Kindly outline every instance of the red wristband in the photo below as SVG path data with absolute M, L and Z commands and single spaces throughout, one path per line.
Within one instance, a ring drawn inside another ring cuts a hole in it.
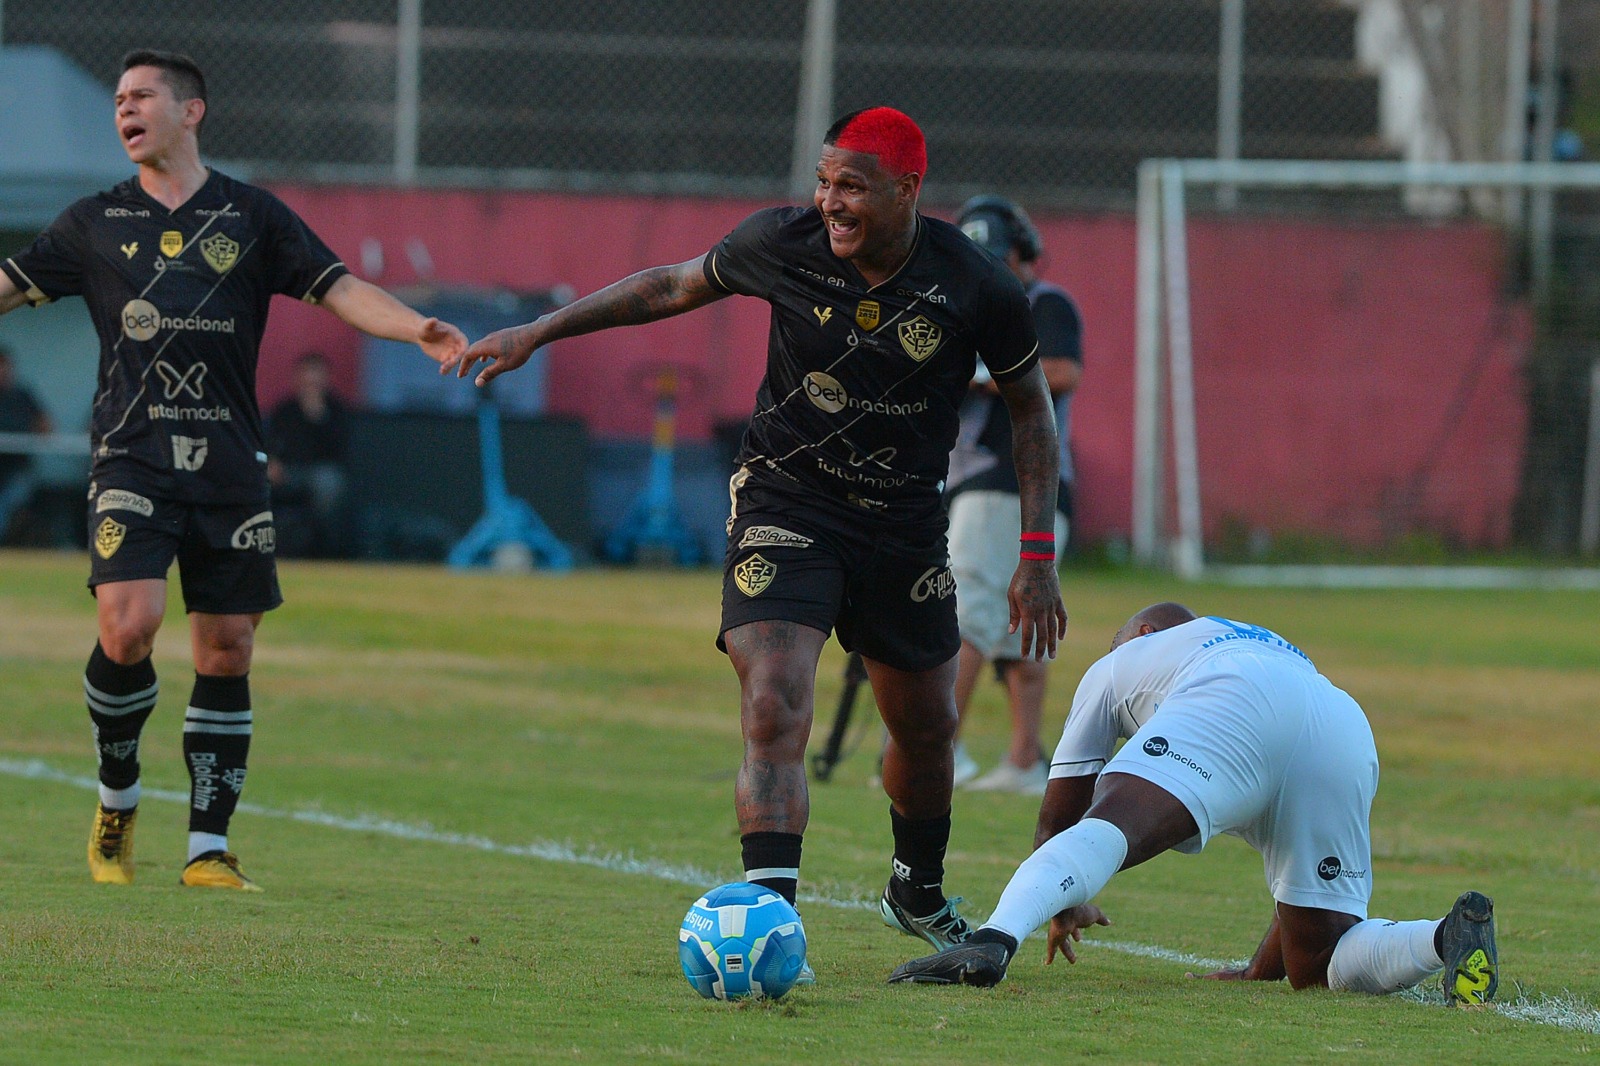
M 1031 561 L 1053 561 L 1055 557 L 1055 537 L 1053 532 L 1035 531 L 1025 531 L 1020 534 L 1020 559 Z

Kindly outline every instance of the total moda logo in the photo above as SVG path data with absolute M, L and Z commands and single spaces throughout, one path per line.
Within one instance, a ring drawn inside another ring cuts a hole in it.
M 1170 759 L 1198 774 L 1204 780 L 1209 781 L 1213 774 L 1189 757 L 1172 750 L 1166 738 L 1157 736 L 1146 739 L 1142 745 L 1142 749 L 1147 756 Z

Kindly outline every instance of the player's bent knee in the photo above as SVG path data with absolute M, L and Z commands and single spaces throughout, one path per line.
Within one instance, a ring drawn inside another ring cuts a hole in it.
M 110 660 L 120 666 L 130 666 L 150 656 L 153 649 L 155 630 L 133 627 L 111 627 L 101 626 L 99 637 L 101 648 Z
M 254 640 L 257 619 L 252 616 L 207 616 L 203 620 L 197 615 L 192 617 L 195 630 L 195 665 L 198 673 L 210 676 L 232 677 L 243 676 L 249 672 L 252 663 Z
M 756 686 L 746 697 L 743 728 L 746 745 L 750 749 L 775 755 L 792 749 L 803 754 L 812 722 L 812 712 L 807 693 L 797 692 L 784 685 Z
M 126 666 L 142 661 L 150 655 L 161 623 L 161 615 L 142 611 L 120 611 L 114 617 L 102 617 L 99 624 L 99 640 L 105 655 L 115 663 Z

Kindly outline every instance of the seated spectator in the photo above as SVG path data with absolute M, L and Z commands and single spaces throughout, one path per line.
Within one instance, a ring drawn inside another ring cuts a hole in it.
M 53 431 L 48 415 L 27 388 L 16 383 L 14 365 L 10 351 L 0 344 L 0 433 L 24 433 L 47 434 Z M 31 456 L 27 453 L 7 451 L 0 447 L 0 542 L 3 542 L 16 511 L 30 502 L 37 484 Z
M 268 477 L 272 486 L 278 536 L 277 551 L 285 556 L 336 557 L 346 555 L 345 517 L 346 471 L 351 422 L 349 408 L 329 388 L 329 365 L 324 355 L 314 352 L 301 356 L 295 366 L 294 393 L 269 412 L 266 433 L 269 456 Z

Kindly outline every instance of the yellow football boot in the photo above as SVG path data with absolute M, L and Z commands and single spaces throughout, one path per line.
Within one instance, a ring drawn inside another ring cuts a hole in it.
M 198 856 L 186 865 L 180 878 L 180 884 L 185 886 L 232 889 L 248 892 L 260 892 L 264 890 L 243 874 L 237 856 L 230 852 L 222 851 L 211 851 Z
M 134 877 L 133 852 L 133 834 L 138 808 L 123 810 L 109 810 L 97 804 L 97 811 L 88 846 L 88 863 L 93 880 L 98 883 L 131 884 Z

